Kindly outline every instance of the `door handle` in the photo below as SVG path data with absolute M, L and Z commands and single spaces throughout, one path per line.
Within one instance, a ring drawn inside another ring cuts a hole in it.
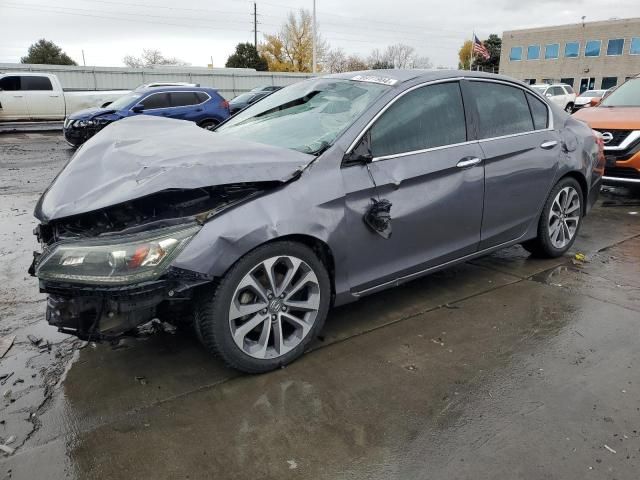
M 558 146 L 558 141 L 553 140 L 551 141 L 547 141 L 541 144 L 540 147 L 547 150 L 554 148 L 557 144 Z
M 459 168 L 464 168 L 471 167 L 481 162 L 481 159 L 476 157 L 471 157 L 473 158 L 466 158 L 459 161 L 456 166 Z
M 13 95 L 14 98 L 23 98 L 23 95 Z
M 57 98 L 60 96 L 58 95 L 48 95 L 52 98 Z

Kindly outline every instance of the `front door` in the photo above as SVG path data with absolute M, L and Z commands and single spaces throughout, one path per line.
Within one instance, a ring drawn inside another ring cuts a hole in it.
M 349 235 L 349 272 L 352 289 L 356 292 L 366 291 L 378 285 L 475 252 L 479 243 L 483 204 L 484 176 L 481 149 L 476 141 L 468 141 L 465 115 L 459 83 L 454 81 L 417 87 L 401 96 L 377 119 L 363 139 L 374 158 L 370 164 L 358 164 L 343 167 Z M 379 232 L 364 218 L 377 201 L 390 201 L 390 232 Z
M 536 96 L 519 87 L 501 83 L 481 81 L 471 81 L 469 90 L 476 112 L 480 142 L 485 159 L 485 191 L 480 250 L 519 239 L 537 218 L 554 179 L 561 147 L 558 135 L 550 128 L 549 107 Z
M 21 89 L 21 76 L 6 76 L 0 79 L 0 120 L 9 120 L 26 119 L 29 115 L 28 105 L 24 93 Z
M 37 76 L 31 75 L 22 77 L 22 90 L 25 91 L 30 117 L 34 120 L 51 120 L 63 118 L 65 113 L 65 106 L 63 92 L 54 90 L 50 78 L 43 76 Z

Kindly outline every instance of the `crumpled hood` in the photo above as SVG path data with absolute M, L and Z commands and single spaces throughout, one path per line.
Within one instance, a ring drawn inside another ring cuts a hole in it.
M 191 189 L 237 183 L 267 181 L 288 181 L 313 160 L 314 156 L 291 150 L 242 140 L 204 130 L 191 122 L 142 115 L 117 121 L 105 128 L 83 145 L 66 165 L 41 197 L 33 214 L 42 222 L 97 210 L 169 189 Z
M 69 119 L 74 120 L 87 120 L 92 119 L 101 115 L 108 114 L 112 114 L 115 112 L 113 109 L 105 108 L 89 108 L 83 110 L 77 111 L 68 116 Z

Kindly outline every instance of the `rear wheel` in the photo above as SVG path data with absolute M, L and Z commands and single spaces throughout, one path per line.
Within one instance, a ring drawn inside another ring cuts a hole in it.
M 548 197 L 538 224 L 538 237 L 522 244 L 525 249 L 537 256 L 554 258 L 563 255 L 573 245 L 581 224 L 583 208 L 582 204 L 583 194 L 579 183 L 570 176 L 560 180 L 552 190 Z
M 211 352 L 218 355 L 231 367 L 249 373 L 262 373 L 285 365 L 302 355 L 306 346 L 323 326 L 329 306 L 330 294 L 330 284 L 327 270 L 311 249 L 304 245 L 293 242 L 274 242 L 260 247 L 241 258 L 229 271 L 220 282 L 215 291 L 203 296 L 196 307 L 195 322 L 203 344 Z
M 212 130 L 220 123 L 214 120 L 204 120 L 198 125 L 202 128 L 208 130 Z

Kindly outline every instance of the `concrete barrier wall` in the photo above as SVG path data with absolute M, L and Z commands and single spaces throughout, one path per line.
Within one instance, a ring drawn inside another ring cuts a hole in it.
M 190 67 L 164 67 L 137 69 L 133 68 L 107 67 L 90 67 L 26 64 L 0 63 L 0 72 L 4 73 L 25 71 L 57 74 L 64 90 L 130 90 L 143 83 L 158 82 L 182 82 L 197 83 L 203 86 L 216 88 L 222 96 L 228 99 L 257 86 L 268 85 L 274 85 L 285 86 L 313 76 L 308 74 L 277 72 L 259 72 L 249 69 L 213 69 Z

